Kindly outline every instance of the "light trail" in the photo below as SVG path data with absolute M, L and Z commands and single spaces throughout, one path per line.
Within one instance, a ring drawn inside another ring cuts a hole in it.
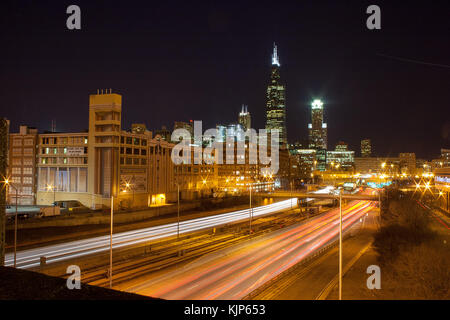
M 47 263 L 51 263 L 103 252 L 109 250 L 109 236 L 101 236 L 82 240 L 74 241 L 27 250 L 17 252 L 17 268 L 31 268 L 40 265 L 40 257 L 45 256 Z M 113 249 L 134 245 L 175 235 L 177 234 L 177 222 L 164 225 L 140 229 L 121 233 L 113 234 Z M 250 209 L 246 209 L 237 211 L 200 218 L 193 219 L 180 222 L 180 234 L 197 231 L 205 229 L 242 221 L 249 219 Z M 275 213 L 297 207 L 297 198 L 286 200 L 267 205 L 253 208 L 253 218 Z M 6 254 L 5 265 L 12 266 L 14 262 L 13 253 Z
M 156 278 L 144 281 L 126 290 L 156 297 L 168 299 L 241 299 L 253 290 L 291 267 L 337 238 L 339 230 L 338 224 L 339 220 L 338 210 L 334 210 L 301 224 L 272 233 L 261 239 L 249 242 L 211 254 L 213 258 L 208 259 L 205 263 L 201 261 L 191 264 L 180 270 L 171 271 Z M 355 201 L 343 211 L 343 230 L 347 231 L 363 216 L 374 207 L 373 203 L 368 201 Z

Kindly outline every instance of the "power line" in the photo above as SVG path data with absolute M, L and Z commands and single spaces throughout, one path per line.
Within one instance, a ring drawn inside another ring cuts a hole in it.
M 418 64 L 433 66 L 437 67 L 450 68 L 450 65 L 440 64 L 433 63 L 416 60 L 398 57 L 382 54 L 378 54 L 376 55 L 380 56 L 396 60 L 400 61 L 413 63 Z

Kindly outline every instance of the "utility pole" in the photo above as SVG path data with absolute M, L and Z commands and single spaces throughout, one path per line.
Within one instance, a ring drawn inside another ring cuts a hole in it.
M 8 144 L 9 126 L 9 122 L 6 118 L 1 118 L 0 121 L 0 178 L 5 179 L 7 175 L 8 155 Z M 0 266 L 4 266 L 5 245 L 6 237 L 5 239 L 6 211 L 6 188 L 2 186 L 0 189 Z
M 179 239 L 180 229 L 180 198 L 179 183 L 177 183 L 177 239 Z
M 250 229 L 249 231 L 251 236 L 252 230 L 252 216 L 253 218 L 252 209 L 252 185 L 250 182 L 250 206 L 249 210 L 250 216 Z
M 112 257 L 112 245 L 113 227 L 113 194 L 111 194 L 111 206 L 110 225 L 110 257 L 109 276 L 109 287 L 112 288 L 112 277 L 113 273 L 112 268 L 113 268 Z
M 339 300 L 342 300 L 342 191 L 341 189 L 339 195 L 340 210 L 339 217 L 340 215 L 339 230 Z

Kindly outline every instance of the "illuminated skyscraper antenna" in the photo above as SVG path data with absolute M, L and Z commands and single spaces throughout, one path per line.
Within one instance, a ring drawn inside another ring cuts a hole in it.
M 275 43 L 274 42 L 274 46 L 272 58 L 272 65 L 275 65 L 280 66 L 279 60 L 277 52 L 277 47 Z

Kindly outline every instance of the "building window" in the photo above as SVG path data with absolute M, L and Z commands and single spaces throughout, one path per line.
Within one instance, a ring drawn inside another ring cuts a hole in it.
M 139 155 L 139 149 L 134 149 L 133 152 L 134 155 Z
M 23 167 L 23 174 L 30 175 L 33 173 L 33 169 L 29 167 L 25 167 L 24 169 Z
M 122 147 L 120 147 L 120 154 L 124 154 L 124 148 Z
M 138 138 L 134 138 L 134 145 L 140 145 L 140 139 Z
M 130 148 L 126 148 L 126 154 L 132 154 L 132 149 Z
M 127 165 L 131 165 L 132 163 L 132 158 L 126 158 L 126 163 Z
M 142 146 L 146 146 L 147 144 L 147 140 L 143 139 L 142 138 L 141 144 Z
M 53 148 L 53 153 L 56 154 L 57 154 L 57 148 Z
M 88 142 L 88 138 L 86 137 L 84 137 L 84 144 L 87 144 Z
M 132 138 L 131 137 L 127 137 L 126 140 L 126 144 L 132 144 Z
M 139 158 L 134 158 L 133 161 L 134 166 L 135 165 L 139 165 Z
M 66 154 L 67 152 L 67 147 L 64 147 L 63 149 L 63 153 Z
M 23 184 L 31 184 L 33 183 L 32 179 L 34 178 L 31 177 L 23 177 Z
M 120 139 L 120 143 L 123 144 L 124 144 L 124 136 L 121 136 Z
M 146 159 L 141 159 L 141 165 L 146 165 L 147 163 Z
M 13 175 L 20 175 L 22 172 L 21 168 L 19 167 L 13 167 L 11 171 Z
M 124 162 L 124 158 L 122 157 L 120 157 L 120 164 L 122 164 L 123 166 Z
M 146 149 L 141 149 L 141 155 L 146 155 Z

